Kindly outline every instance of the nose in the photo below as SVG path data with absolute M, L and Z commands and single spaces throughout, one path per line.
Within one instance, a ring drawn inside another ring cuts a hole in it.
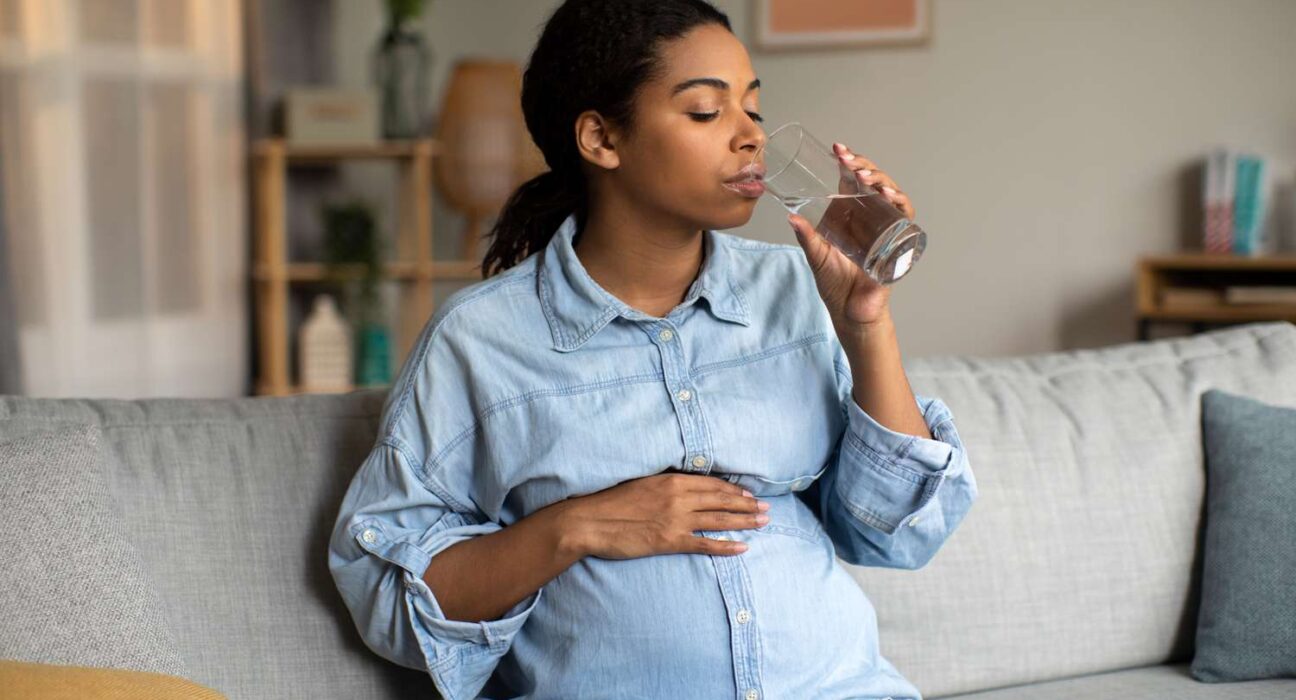
M 740 137 L 740 149 L 752 156 L 762 150 L 766 140 L 766 136 L 763 129 L 757 123 L 753 122 L 753 128 L 746 130 Z

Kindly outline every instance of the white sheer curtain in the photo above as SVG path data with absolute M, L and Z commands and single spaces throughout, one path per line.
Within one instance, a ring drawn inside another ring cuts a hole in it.
M 9 271 L 15 303 L 24 390 L 29 395 L 94 397 L 233 396 L 247 392 L 246 243 L 240 1 L 236 0 L 0 0 L 0 178 L 5 184 Z

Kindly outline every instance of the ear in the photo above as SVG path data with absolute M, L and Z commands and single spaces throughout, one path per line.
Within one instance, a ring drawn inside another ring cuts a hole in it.
M 610 170 L 619 167 L 619 156 L 616 150 L 615 135 L 606 120 L 595 111 L 590 110 L 579 114 L 575 126 L 577 147 L 582 158 L 599 167 Z

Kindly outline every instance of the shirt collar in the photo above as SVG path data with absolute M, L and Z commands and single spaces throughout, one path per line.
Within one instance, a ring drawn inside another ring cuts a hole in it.
M 537 279 L 541 303 L 552 334 L 555 350 L 566 352 L 576 350 L 616 316 L 634 320 L 652 320 L 651 316 L 630 306 L 602 288 L 588 273 L 575 253 L 572 241 L 577 229 L 576 214 L 572 213 L 562 223 L 540 255 Z M 717 318 L 746 326 L 750 325 L 750 316 L 742 288 L 733 278 L 732 251 L 720 240 L 717 231 L 704 230 L 704 260 L 700 271 L 681 305 L 693 304 L 699 296 L 707 298 L 709 310 Z

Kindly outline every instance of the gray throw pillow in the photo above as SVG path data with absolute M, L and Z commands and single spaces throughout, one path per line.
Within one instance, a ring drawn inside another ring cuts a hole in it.
M 1201 682 L 1223 682 L 1296 676 L 1296 409 L 1271 405 L 1211 388 L 1202 395 L 1202 421 L 1207 473 L 1204 561 L 1202 592 L 1191 675 Z
M 101 434 L 96 426 L 84 425 L 19 438 L 0 444 L 0 562 L 0 658 L 31 662 L 124 669 L 185 676 L 185 669 L 163 616 L 161 600 L 144 573 L 139 553 L 129 539 L 102 472 Z

